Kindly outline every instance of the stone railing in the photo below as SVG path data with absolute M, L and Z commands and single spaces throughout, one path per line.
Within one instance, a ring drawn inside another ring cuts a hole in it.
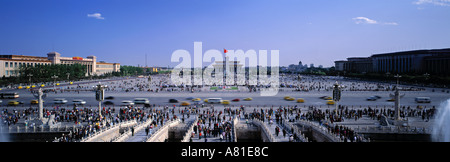
M 146 142 L 162 142 L 161 140 L 157 140 L 164 134 L 162 134 L 164 130 L 167 130 L 174 125 L 176 125 L 180 123 L 180 119 L 175 119 L 177 120 L 174 120 L 167 122 L 160 128 L 154 132 L 151 136 L 147 138 Z
M 106 128 L 94 133 L 87 137 L 80 140 L 80 142 L 98 142 L 98 138 L 105 134 L 109 134 L 115 131 L 121 127 L 128 127 L 128 126 L 137 124 L 137 121 L 135 120 L 128 120 L 128 121 L 117 123 L 119 124 L 113 124 L 115 125 Z
M 194 121 L 188 129 L 186 133 L 183 137 L 182 141 L 180 142 L 189 142 L 190 139 L 193 131 L 193 127 L 197 124 L 198 120 L 198 116 L 197 115 Z
M 63 132 L 67 132 L 72 131 L 76 128 L 83 127 L 79 125 L 77 126 L 76 127 L 75 125 L 71 127 L 67 126 L 34 126 L 30 127 L 20 126 L 10 126 L 4 127 L 0 126 L 0 133 L 38 133 Z
M 283 127 L 285 127 L 283 128 L 291 131 L 292 130 L 294 131 L 290 133 L 295 133 L 297 134 L 297 138 L 302 142 L 309 142 L 308 139 L 308 137 L 304 137 L 306 136 L 301 132 L 297 126 L 295 126 L 290 122 L 289 122 L 285 119 L 283 119 L 282 126 Z
M 431 128 L 427 128 L 409 127 L 372 127 L 366 126 L 362 127 L 358 126 L 359 127 L 354 127 L 353 130 L 358 133 L 388 133 L 407 134 L 430 134 L 432 133 L 432 129 Z
M 276 142 L 275 137 L 273 137 L 273 136 L 270 132 L 266 125 L 260 120 L 256 118 L 252 120 L 253 123 L 261 128 L 262 132 L 263 133 L 264 133 L 269 141 L 267 142 Z M 264 142 L 266 142 L 265 140 Z
M 131 129 L 129 129 L 129 130 L 123 133 L 119 136 L 113 139 L 112 142 L 122 142 L 124 141 L 132 135 Z M 139 123 L 135 126 L 134 127 L 135 130 L 133 131 L 137 132 L 143 129 L 150 124 L 153 120 L 151 119 L 147 119 L 147 120 L 140 123 Z
M 316 123 L 310 121 L 304 120 L 297 120 L 298 123 L 302 125 L 306 125 L 309 126 L 315 131 L 319 132 L 332 142 L 343 142 L 338 136 L 332 133 L 326 128 Z

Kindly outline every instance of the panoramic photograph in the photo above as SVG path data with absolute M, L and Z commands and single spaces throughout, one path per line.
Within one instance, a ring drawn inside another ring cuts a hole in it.
M 138 142 L 215 143 L 261 143 L 260 147 L 250 147 L 240 152 L 249 155 L 266 156 L 276 148 L 264 147 L 264 143 L 356 142 L 360 143 L 387 142 L 450 142 L 450 7 L 450 0 L 369 0 L 365 1 L 285 0 L 219 0 L 215 1 L 203 0 L 66 0 L 0 0 L 0 141 L 5 143 L 16 142 L 25 143 Z M 176 151 L 177 156 L 202 156 L 206 157 L 236 155 L 236 149 L 203 150 L 193 145 Z

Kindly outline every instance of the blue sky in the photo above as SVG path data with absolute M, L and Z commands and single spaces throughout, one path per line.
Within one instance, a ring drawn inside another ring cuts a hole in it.
M 349 0 L 345 1 L 319 0 L 149 0 L 38 0 L 34 1 L 16 0 L 0 0 L 0 54 L 12 54 L 42 56 L 51 51 L 56 51 L 67 57 L 96 55 L 98 59 L 108 62 L 118 62 L 124 65 L 145 65 L 145 53 L 148 57 L 147 66 L 174 66 L 179 63 L 170 63 L 171 53 L 178 49 L 189 50 L 192 56 L 194 41 L 203 41 L 203 51 L 211 49 L 280 50 L 280 65 L 296 64 L 301 61 L 305 64 L 322 65 L 326 67 L 334 66 L 334 61 L 357 56 L 368 56 L 378 53 L 419 49 L 450 48 L 450 0 Z

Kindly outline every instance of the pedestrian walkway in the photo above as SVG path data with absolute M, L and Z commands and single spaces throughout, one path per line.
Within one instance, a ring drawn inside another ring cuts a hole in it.
M 266 124 L 268 128 L 270 133 L 272 134 L 276 141 L 273 142 L 289 142 L 289 138 L 291 134 L 289 130 L 283 129 L 283 127 L 278 124 L 275 122 L 274 122 L 270 124 L 268 123 L 270 122 L 266 121 L 263 123 Z M 277 126 L 279 128 L 279 132 L 277 136 L 276 130 Z M 284 136 L 283 134 L 283 130 L 284 131 L 286 132 Z
M 161 126 L 158 125 L 157 127 L 152 127 L 154 128 L 150 129 L 149 130 L 148 136 L 145 130 L 145 128 L 140 130 L 139 131 L 134 133 L 134 137 L 133 135 L 128 138 L 125 142 L 144 142 L 148 139 L 146 138 L 149 137 L 155 132 L 157 132 L 155 131 L 161 127 Z

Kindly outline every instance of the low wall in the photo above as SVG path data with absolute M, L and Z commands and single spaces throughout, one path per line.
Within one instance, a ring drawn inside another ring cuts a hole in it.
M 163 142 L 167 139 L 169 138 L 169 128 L 178 125 L 180 122 L 180 120 L 178 119 L 171 121 L 165 124 L 159 129 L 154 133 L 152 135 L 150 138 L 148 138 L 146 142 Z

